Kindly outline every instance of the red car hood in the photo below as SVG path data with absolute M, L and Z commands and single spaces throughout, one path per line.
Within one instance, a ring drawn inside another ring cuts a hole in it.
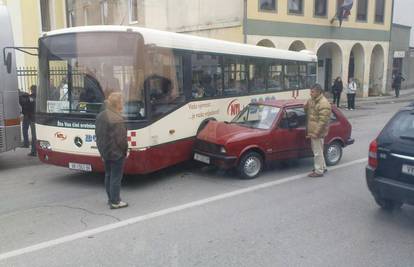
M 229 141 L 235 141 L 251 137 L 262 134 L 264 131 L 262 130 L 250 128 L 242 126 L 232 123 L 219 122 L 215 121 L 210 121 L 205 127 L 197 136 L 198 139 L 217 144 L 221 145 L 225 145 Z

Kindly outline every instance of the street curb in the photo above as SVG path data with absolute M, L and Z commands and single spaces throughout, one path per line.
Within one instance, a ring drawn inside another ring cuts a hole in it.
M 356 101 L 356 105 L 370 105 L 385 104 L 398 103 L 409 102 L 414 101 L 414 94 L 409 94 L 411 95 L 405 95 L 401 96 L 398 98 L 393 97 L 384 99 L 372 100 L 368 100 Z

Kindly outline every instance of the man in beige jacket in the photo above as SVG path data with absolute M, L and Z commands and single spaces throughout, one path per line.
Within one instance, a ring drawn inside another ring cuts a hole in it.
M 311 145 L 314 156 L 314 170 L 307 176 L 312 177 L 322 177 L 327 170 L 325 161 L 324 156 L 324 139 L 328 133 L 331 113 L 331 106 L 328 100 L 324 97 L 322 88 L 319 84 L 315 84 L 311 89 L 311 97 L 305 104 L 305 109 L 307 116 L 307 134 L 306 138 L 311 138 Z

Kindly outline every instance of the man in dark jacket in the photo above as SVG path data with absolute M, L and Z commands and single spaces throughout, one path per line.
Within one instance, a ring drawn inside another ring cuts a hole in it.
M 103 159 L 105 168 L 105 186 L 109 204 L 111 209 L 123 208 L 128 206 L 128 203 L 121 201 L 120 194 L 121 182 L 123 175 L 123 168 L 128 149 L 127 132 L 121 113 L 123 108 L 122 98 L 122 94 L 118 92 L 115 92 L 110 94 L 105 102 L 106 104 L 106 109 L 98 114 L 96 121 L 96 128 L 95 130 L 97 146 L 100 154 Z
M 337 106 L 339 109 L 340 105 L 340 99 L 343 89 L 343 85 L 342 81 L 340 77 L 337 77 L 334 82 L 332 88 L 333 100 L 333 104 Z
M 398 98 L 399 96 L 402 81 L 405 81 L 405 79 L 403 78 L 401 73 L 397 73 L 394 78 L 393 80 L 392 87 L 394 88 L 396 97 Z
M 37 86 L 33 84 L 30 88 L 31 95 L 27 94 L 29 93 L 21 92 L 19 94 L 19 103 L 22 108 L 23 120 L 22 124 L 23 140 L 23 147 L 29 147 L 29 143 L 28 130 L 30 126 L 32 139 L 31 144 L 31 152 L 27 155 L 32 156 L 37 156 L 36 149 L 36 142 L 35 119 L 35 112 L 36 92 Z
M 19 90 L 19 103 L 21 107 L 23 116 L 22 127 L 23 143 L 23 147 L 28 148 L 29 146 L 29 141 L 28 130 L 30 126 L 30 121 L 29 117 L 30 111 L 30 102 L 29 104 L 30 99 L 29 94 L 25 92 Z

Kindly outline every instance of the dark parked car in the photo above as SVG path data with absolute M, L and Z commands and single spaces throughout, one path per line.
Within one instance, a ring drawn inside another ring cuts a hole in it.
M 414 106 L 410 105 L 398 111 L 386 125 L 377 138 L 371 142 L 369 149 L 369 160 L 366 169 L 366 178 L 368 186 L 378 205 L 387 210 L 391 210 L 401 207 L 403 203 L 414 205 Z
M 199 133 L 195 142 L 194 151 L 194 159 L 208 164 L 212 164 L 224 169 L 236 167 L 243 179 L 255 178 L 262 170 L 266 162 L 313 156 L 309 139 L 306 139 L 306 115 L 304 109 L 304 101 L 298 100 L 279 100 L 260 103 L 252 103 L 247 106 L 230 122 L 221 122 L 211 121 Z M 335 165 L 341 160 L 343 147 L 353 143 L 351 136 L 351 125 L 341 112 L 333 106 L 329 132 L 325 140 L 325 156 L 327 165 Z

